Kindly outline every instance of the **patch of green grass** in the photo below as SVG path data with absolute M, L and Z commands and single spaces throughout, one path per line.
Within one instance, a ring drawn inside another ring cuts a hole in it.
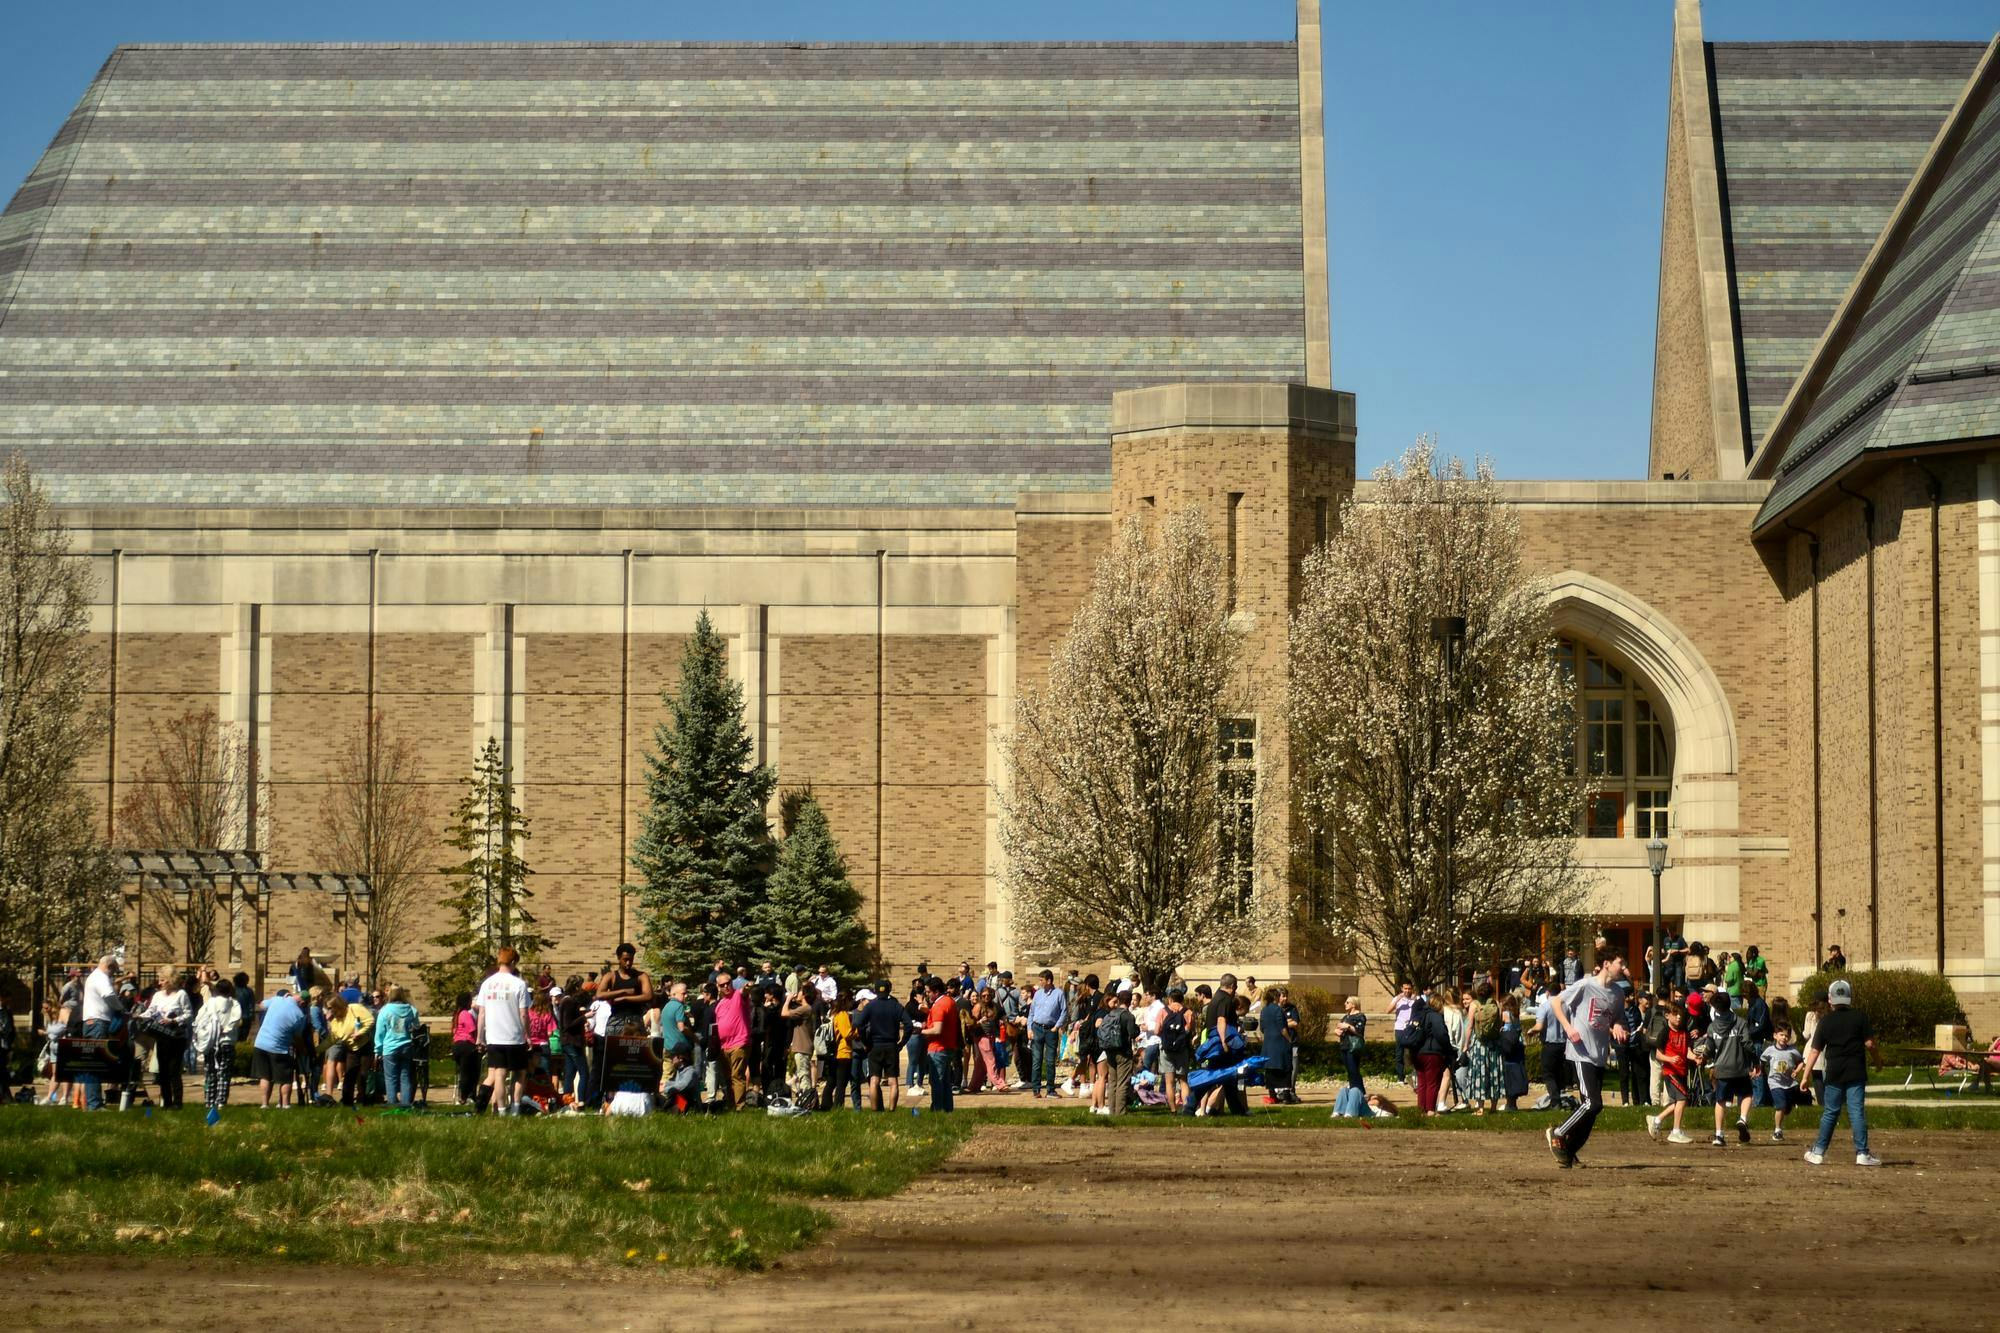
M 447 1262 L 472 1257 L 603 1264 L 755 1267 L 812 1239 L 832 1221 L 812 1200 L 881 1197 L 940 1164 L 974 1128 L 969 1118 L 828 1115 L 782 1120 L 747 1114 L 710 1117 L 503 1119 L 489 1117 L 231 1109 L 213 1130 L 203 1125 L 199 1106 L 172 1115 L 94 1114 L 36 1108 L 0 1108 L 0 1252 L 142 1253 L 287 1259 L 347 1264 Z

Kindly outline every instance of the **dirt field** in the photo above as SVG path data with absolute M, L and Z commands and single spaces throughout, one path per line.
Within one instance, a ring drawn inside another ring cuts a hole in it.
M 840 1208 L 842 1225 L 829 1240 L 762 1274 L 711 1282 L 626 1273 L 565 1279 L 532 1262 L 471 1272 L 353 1271 L 287 1267 L 15 1262 L 0 1311 L 30 1327 L 103 1328 L 198 1327 L 338 1325 L 355 1329 L 452 1328 L 495 1317 L 515 1326 L 710 1330 L 1109 1327 L 1339 1329 L 1748 1327 L 1758 1329 L 1964 1329 L 2000 1244 L 2000 1137 L 1982 1132 L 1901 1132 L 1880 1136 L 1887 1169 L 1862 1172 L 1838 1151 L 1817 1171 L 1800 1162 L 1801 1144 L 1670 1148 L 1625 1131 L 1592 1142 L 1587 1170 L 1559 1172 L 1535 1135 L 1187 1127 L 1127 1129 L 986 1125 L 945 1169 L 891 1200 Z

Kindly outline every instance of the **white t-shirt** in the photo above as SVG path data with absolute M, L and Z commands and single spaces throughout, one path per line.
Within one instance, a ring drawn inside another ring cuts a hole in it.
M 820 975 L 815 978 L 815 986 L 822 998 L 829 1004 L 836 998 L 839 988 L 838 980 L 830 975 Z
M 607 1001 L 599 999 L 592 1002 L 589 1007 L 587 1013 L 590 1030 L 596 1036 L 606 1036 L 609 1021 L 612 1015 L 612 1005 Z
M 528 985 L 516 974 L 503 970 L 494 973 L 483 982 L 474 1001 L 474 1008 L 484 1013 L 484 1040 L 490 1046 L 527 1045 L 526 1014 L 530 1003 Z
M 1160 1024 L 1167 1010 L 1165 1003 L 1162 999 L 1156 999 L 1149 1004 L 1141 1024 L 1142 1033 L 1139 1045 L 1140 1050 L 1147 1050 L 1160 1044 L 1159 1031 Z
M 115 1015 L 115 986 L 110 975 L 100 968 L 92 970 L 87 976 L 84 986 L 82 1022 L 86 1023 L 111 1021 Z

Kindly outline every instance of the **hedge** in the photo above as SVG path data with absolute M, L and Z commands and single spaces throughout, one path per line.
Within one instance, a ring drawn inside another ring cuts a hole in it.
M 1830 983 L 1845 978 L 1852 986 L 1854 1006 L 1868 1017 L 1878 1040 L 1882 1042 L 1932 1046 L 1937 1025 L 1964 1022 L 1962 1007 L 1948 978 L 1935 973 L 1913 969 L 1882 969 L 1866 971 L 1820 971 L 1802 982 L 1798 991 L 1800 1006 L 1809 1008 L 1824 999 Z

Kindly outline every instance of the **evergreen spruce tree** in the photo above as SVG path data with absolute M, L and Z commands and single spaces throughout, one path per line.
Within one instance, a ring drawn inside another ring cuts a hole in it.
M 785 802 L 786 830 L 766 897 L 757 913 L 768 951 L 781 970 L 792 965 L 807 973 L 824 962 L 836 976 L 852 981 L 869 977 L 873 954 L 867 930 L 858 915 L 862 897 L 847 878 L 846 868 L 825 813 L 809 791 L 794 803 L 789 792 Z
M 632 854 L 647 964 L 661 975 L 690 978 L 719 958 L 744 964 L 764 955 L 759 913 L 774 853 L 765 809 L 777 782 L 774 769 L 752 763 L 752 742 L 743 722 L 743 692 L 726 671 L 726 645 L 704 611 L 684 649 L 678 693 L 663 696 L 668 716 L 657 726 L 653 748 L 646 756 L 647 804 Z
M 452 878 L 445 904 L 454 926 L 429 942 L 446 952 L 440 960 L 419 968 L 434 1007 L 449 1006 L 459 992 L 476 989 L 500 948 L 511 945 L 521 955 L 520 971 L 527 976 L 551 941 L 537 932 L 526 902 L 533 896 L 525 881 L 532 872 L 520 853 L 520 844 L 530 836 L 529 821 L 516 804 L 511 774 L 497 739 L 489 739 L 479 754 L 456 809 L 449 845 L 466 855 L 464 860 L 440 871 Z

